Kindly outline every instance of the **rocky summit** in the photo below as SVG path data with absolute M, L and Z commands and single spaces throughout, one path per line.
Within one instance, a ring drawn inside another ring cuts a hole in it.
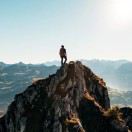
M 131 123 L 129 120 L 132 116 L 131 114 L 132 110 L 127 108 L 121 110 L 115 109 L 114 110 L 110 109 L 110 101 L 106 85 L 104 81 L 93 73 L 89 68 L 81 64 L 78 60 L 77 62 L 71 62 L 63 66 L 58 70 L 57 70 L 56 74 L 51 75 L 47 78 L 34 81 L 32 85 L 27 88 L 24 92 L 16 95 L 13 101 L 8 108 L 7 112 L 0 120 L 0 132 L 126 132 L 130 131 L 131 127 Z M 120 118 L 120 114 L 123 110 L 123 118 Z M 124 114 L 128 111 L 128 114 Z

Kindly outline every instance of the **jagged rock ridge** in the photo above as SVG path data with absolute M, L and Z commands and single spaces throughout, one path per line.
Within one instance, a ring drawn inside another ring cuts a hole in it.
M 56 73 L 57 74 L 52 75 L 47 78 L 36 81 L 23 92 L 23 93 L 16 95 L 14 100 L 8 108 L 6 115 L 0 119 L 0 131 L 3 132 L 72 132 L 114 132 L 122 131 L 127 132 L 128 128 L 125 122 L 121 120 L 111 119 L 105 117 L 104 112 L 110 108 L 110 102 L 106 85 L 104 81 L 98 77 L 87 67 L 83 65 L 78 61 L 76 62 L 71 62 L 60 68 Z

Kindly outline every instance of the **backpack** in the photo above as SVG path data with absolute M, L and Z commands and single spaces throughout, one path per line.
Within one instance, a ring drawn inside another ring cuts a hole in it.
M 66 49 L 65 48 L 61 48 L 60 51 L 60 56 L 66 56 Z

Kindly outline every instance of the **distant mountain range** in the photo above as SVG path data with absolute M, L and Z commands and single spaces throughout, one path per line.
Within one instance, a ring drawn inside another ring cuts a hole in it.
M 102 77 L 107 84 L 109 86 L 113 88 L 119 89 L 122 90 L 127 90 L 132 91 L 132 63 L 131 61 L 123 60 L 114 61 L 108 60 L 100 60 L 96 59 L 92 60 L 82 60 L 84 59 L 80 60 L 83 64 L 91 68 L 92 71 L 96 73 L 99 77 Z M 58 61 L 54 61 L 52 62 L 48 62 L 44 63 L 45 65 L 50 66 L 51 64 L 53 65 L 57 65 L 61 63 Z
M 0 62 L 0 68 L 1 68 L 8 65 L 8 64 L 3 63 L 5 62 Z
M 105 61 L 95 60 L 88 61 L 86 60 L 82 60 L 82 62 L 93 70 L 96 74 L 104 79 L 108 86 L 110 86 L 110 87 L 122 90 L 127 90 L 131 91 L 132 89 L 132 62 L 124 60 L 114 61 L 107 61 L 103 60 Z
M 109 88 L 108 87 L 108 91 L 110 99 L 111 106 L 128 107 L 132 107 L 132 91 L 125 91 Z
M 51 75 L 45 79 L 38 79 L 31 84 L 25 91 L 16 95 L 13 102 L 9 106 L 5 115 L 0 120 L 0 132 L 62 132 L 128 132 L 132 131 L 132 109 L 127 107 L 119 108 L 117 107 L 111 108 L 109 95 L 111 94 L 111 99 L 114 103 L 121 104 L 128 106 L 132 99 L 129 93 L 111 91 L 110 87 L 109 89 L 110 91 L 108 95 L 108 88 L 102 78 L 99 77 L 94 74 L 91 69 L 83 65 L 82 65 L 80 61 L 74 62 L 73 61 L 58 69 L 56 73 Z M 20 66 L 18 65 L 13 65 L 9 70 L 9 68 L 3 71 L 8 71 L 13 77 L 11 78 L 22 78 L 20 77 L 26 74 L 30 76 L 24 76 L 30 78 L 33 72 L 36 76 L 41 73 L 45 70 L 47 71 L 52 69 L 46 69 L 49 67 L 42 66 L 46 68 L 42 70 L 40 65 L 39 70 L 37 65 L 37 67 L 29 66 L 25 67 L 25 65 Z M 16 88 L 19 88 L 20 81 Z M 0 113 L 2 116 L 2 111 Z M 29 74 L 31 71 L 31 75 Z M 127 97 L 130 96 L 130 98 Z
M 26 87 L 32 83 L 32 81 L 38 78 L 44 78 L 48 76 L 51 74 L 55 73 L 58 68 L 57 66 L 46 66 L 42 64 L 38 65 L 28 64 L 24 64 L 21 62 L 16 64 L 10 65 L 5 64 L 0 63 L 1 64 L 2 64 L 0 70 L 0 108 L 6 109 L 8 105 L 13 99 L 15 95 L 16 94 L 22 92 Z
M 15 95 L 16 94 L 22 92 L 26 87 L 32 83 L 32 81 L 37 79 L 38 78 L 45 78 L 49 76 L 49 74 L 54 74 L 59 67 L 58 67 L 60 63 L 59 61 L 56 61 L 52 62 L 48 62 L 41 64 L 25 64 L 21 62 L 20 62 L 16 64 L 6 64 L 2 62 L 0 62 L 0 109 L 6 109 L 7 107 L 13 99 Z M 111 100 L 112 105 L 116 105 L 117 104 L 127 106 L 131 106 L 132 104 L 131 100 L 132 94 L 132 92 L 128 92 L 120 91 L 121 90 L 127 90 L 132 91 L 132 62 L 125 60 L 114 61 L 96 60 L 81 60 L 83 64 L 84 64 L 91 68 L 99 77 L 103 78 L 107 85 L 113 88 L 120 88 L 120 90 L 109 90 L 109 92 Z
M 46 66 L 52 66 L 53 65 L 60 66 L 61 62 L 60 64 L 60 61 L 54 60 L 56 61 L 48 61 L 44 63 Z

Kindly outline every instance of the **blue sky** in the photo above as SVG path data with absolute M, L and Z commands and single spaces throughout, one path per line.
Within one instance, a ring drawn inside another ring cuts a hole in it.
M 46 61 L 59 60 L 58 50 L 62 44 L 66 47 L 69 60 L 80 59 L 110 59 L 114 60 L 119 59 L 123 59 L 132 60 L 132 7 L 132 0 L 1 0 L 0 3 L 0 61 L 3 61 L 7 63 L 15 63 L 21 61 L 28 63 L 42 63 Z

